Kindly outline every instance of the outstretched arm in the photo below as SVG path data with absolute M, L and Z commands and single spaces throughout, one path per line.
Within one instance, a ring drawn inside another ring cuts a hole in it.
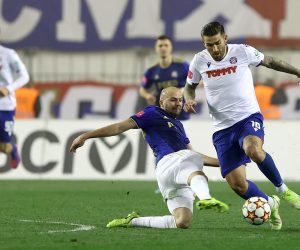
M 260 64 L 268 68 L 274 69 L 274 70 L 291 74 L 296 75 L 299 79 L 300 77 L 300 69 L 297 68 L 280 59 L 275 58 L 270 56 L 265 56 L 263 62 Z
M 212 157 L 199 153 L 202 155 L 204 163 L 204 166 L 219 167 L 219 162 L 217 158 Z
M 107 137 L 117 135 L 122 133 L 128 130 L 138 128 L 135 122 L 130 118 L 129 118 L 125 120 L 114 124 L 91 131 L 82 134 L 76 138 L 74 140 L 70 148 L 70 152 L 76 152 L 76 149 L 84 145 L 84 142 L 88 139 L 92 138 Z

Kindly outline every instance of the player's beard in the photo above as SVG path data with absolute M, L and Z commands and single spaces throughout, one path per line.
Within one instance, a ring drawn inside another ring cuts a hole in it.
M 174 110 L 173 108 L 171 112 L 168 112 L 175 118 L 179 116 L 182 111 L 182 107 L 178 108 L 180 107 L 175 107 Z

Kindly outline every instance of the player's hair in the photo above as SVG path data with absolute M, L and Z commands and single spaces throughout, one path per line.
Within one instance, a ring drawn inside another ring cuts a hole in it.
M 203 36 L 213 36 L 219 34 L 223 35 L 224 34 L 225 34 L 224 26 L 218 22 L 214 21 L 207 24 L 202 28 L 201 32 L 201 36 L 203 39 Z
M 170 37 L 166 35 L 161 35 L 159 36 L 158 36 L 156 40 L 158 41 L 159 40 L 169 40 L 172 44 L 172 40 L 171 37 Z

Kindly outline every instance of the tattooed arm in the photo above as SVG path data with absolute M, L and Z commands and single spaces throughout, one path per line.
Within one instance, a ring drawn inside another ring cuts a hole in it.
M 300 77 L 300 69 L 297 68 L 280 59 L 275 58 L 270 56 L 265 56 L 265 57 L 262 63 L 260 64 L 268 68 L 274 69 L 274 70 L 291 74 L 296 75 L 299 79 Z

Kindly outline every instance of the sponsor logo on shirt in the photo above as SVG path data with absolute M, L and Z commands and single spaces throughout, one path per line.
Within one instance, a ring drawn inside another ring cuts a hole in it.
M 237 66 L 230 66 L 230 67 L 214 70 L 208 71 L 206 72 L 208 76 L 208 78 L 222 76 L 220 75 L 225 75 L 229 74 L 236 73 L 236 70 Z
M 207 67 L 209 68 L 211 64 L 211 62 L 207 62 Z
M 143 111 L 141 111 L 137 113 L 136 112 L 135 116 L 140 117 L 144 114 L 146 113 Z

